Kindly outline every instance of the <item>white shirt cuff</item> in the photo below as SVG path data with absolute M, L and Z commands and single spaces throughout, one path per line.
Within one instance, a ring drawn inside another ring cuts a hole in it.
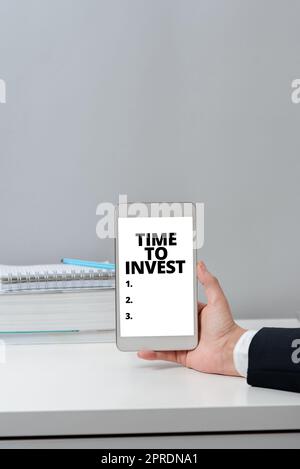
M 235 346 L 233 354 L 235 368 L 240 375 L 247 378 L 248 368 L 248 356 L 250 344 L 253 338 L 258 331 L 252 330 L 248 330 L 241 336 L 239 340 Z

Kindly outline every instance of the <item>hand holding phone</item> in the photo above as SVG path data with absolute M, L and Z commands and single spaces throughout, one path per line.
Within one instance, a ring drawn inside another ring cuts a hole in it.
M 201 372 L 234 376 L 241 376 L 235 367 L 234 350 L 239 338 L 247 331 L 234 322 L 231 312 L 230 306 L 224 293 L 218 281 L 207 269 L 204 262 L 199 262 L 197 268 L 198 279 L 203 287 L 207 303 L 198 303 L 198 313 L 201 335 L 198 345 L 195 349 L 191 350 L 174 351 L 170 350 L 166 351 L 159 351 L 145 350 L 138 353 L 139 357 L 146 360 L 166 360 L 180 364 Z
M 188 350 L 194 348 L 197 344 L 198 339 L 197 324 L 197 289 L 195 263 L 196 255 L 194 248 L 195 225 L 195 209 L 192 203 L 181 203 L 175 205 L 180 208 L 179 213 L 171 214 L 166 210 L 154 216 L 153 204 L 146 204 L 147 214 L 129 215 L 134 212 L 129 203 L 126 207 L 118 207 L 116 215 L 116 297 L 117 329 L 117 345 L 120 350 L 139 350 L 143 349 L 164 350 Z

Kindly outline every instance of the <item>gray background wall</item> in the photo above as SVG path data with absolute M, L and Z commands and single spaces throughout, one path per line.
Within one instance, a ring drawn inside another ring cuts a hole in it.
M 300 76 L 300 1 L 268 0 L 0 0 L 0 77 L 7 81 L 7 104 L 0 106 L 0 263 L 56 262 L 62 256 L 113 259 L 112 241 L 99 241 L 96 236 L 96 205 L 102 201 L 117 202 L 119 192 L 127 195 L 132 200 L 192 200 L 204 202 L 206 206 L 205 246 L 198 254 L 220 278 L 238 316 L 290 316 L 300 309 L 300 287 L 299 155 L 300 107 L 291 103 L 291 81 Z

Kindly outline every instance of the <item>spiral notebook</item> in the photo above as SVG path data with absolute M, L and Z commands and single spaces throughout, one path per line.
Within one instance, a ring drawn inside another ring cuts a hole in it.
M 51 264 L 49 265 L 30 265 L 22 266 L 0 265 L 0 293 L 6 293 L 46 291 L 50 290 L 55 291 L 80 289 L 85 288 L 114 288 L 115 284 L 115 275 L 114 271 L 110 271 L 103 269 L 95 269 L 62 264 Z

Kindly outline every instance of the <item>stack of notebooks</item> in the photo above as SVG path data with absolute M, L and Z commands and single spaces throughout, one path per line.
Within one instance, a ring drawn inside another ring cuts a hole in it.
M 112 341 L 114 337 L 115 321 L 115 298 L 115 272 L 108 270 L 61 264 L 53 265 L 13 266 L 0 265 L 0 339 L 13 343 L 25 343 L 29 341 L 33 343 L 49 342 L 81 342 Z

